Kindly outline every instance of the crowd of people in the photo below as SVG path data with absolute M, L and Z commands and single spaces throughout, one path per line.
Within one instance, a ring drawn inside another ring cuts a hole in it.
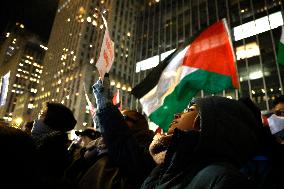
M 184 111 L 173 115 L 174 119 L 170 125 L 168 131 L 155 133 L 149 129 L 147 118 L 135 110 L 120 110 L 112 104 L 112 94 L 110 88 L 109 78 L 105 77 L 104 81 L 99 79 L 93 86 L 93 92 L 96 99 L 97 109 L 94 119 L 98 129 L 90 128 L 75 132 L 80 139 L 79 141 L 69 141 L 67 131 L 73 130 L 77 122 L 70 109 L 59 103 L 47 103 L 38 119 L 28 124 L 21 130 L 10 127 L 0 127 L 0 142 L 2 153 L 0 157 L 1 167 L 1 180 L 3 185 L 12 188 L 19 185 L 25 188 L 56 188 L 83 189 L 156 188 L 222 189 L 246 188 L 265 189 L 284 189 L 284 184 L 281 179 L 284 175 L 284 95 L 276 98 L 273 105 L 273 113 L 266 119 L 262 116 L 259 108 L 248 98 L 242 98 L 236 100 L 215 96 L 193 99 Z

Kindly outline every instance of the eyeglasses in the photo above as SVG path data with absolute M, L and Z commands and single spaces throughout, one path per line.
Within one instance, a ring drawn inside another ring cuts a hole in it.
M 282 109 L 280 110 L 276 110 L 275 113 L 277 116 L 284 116 L 284 110 Z
M 188 107 L 184 109 L 183 113 L 185 113 L 190 112 L 195 110 L 195 108 L 189 107 Z
M 125 121 L 129 121 L 134 123 L 138 121 L 126 115 L 123 115 L 123 118 Z

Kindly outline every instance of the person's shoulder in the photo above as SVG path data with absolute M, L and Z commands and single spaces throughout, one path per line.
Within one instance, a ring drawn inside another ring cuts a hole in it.
M 242 174 L 241 174 L 237 168 L 233 166 L 229 163 L 216 163 L 209 165 L 201 170 L 197 173 L 189 184 L 190 188 L 216 188 L 248 188 L 251 186 L 247 178 Z

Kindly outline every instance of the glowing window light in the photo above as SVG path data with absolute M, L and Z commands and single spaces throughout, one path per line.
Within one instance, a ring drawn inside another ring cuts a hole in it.
M 144 70 L 150 69 L 157 66 L 159 63 L 159 56 L 157 55 L 149 58 L 136 63 L 136 73 L 137 73 Z M 161 61 L 163 60 L 169 55 L 173 52 L 174 52 L 175 49 L 172 49 L 172 50 L 165 52 L 161 54 Z
M 237 60 L 248 58 L 255 56 L 256 56 L 260 55 L 260 51 L 259 47 L 256 42 L 252 42 L 254 43 L 251 43 L 237 47 L 236 50 Z
M 122 87 L 121 86 L 120 82 L 118 82 L 116 86 L 118 88 Z
M 281 11 L 279 11 L 275 13 L 269 15 L 255 20 L 256 21 L 251 21 L 233 28 L 234 35 L 235 41 L 236 41 L 250 37 L 267 31 L 271 29 L 274 29 L 278 27 L 283 25 L 283 20 L 282 16 Z
M 97 26 L 97 23 L 94 19 L 92 23 L 93 26 Z
M 258 79 L 263 77 L 263 72 L 261 71 L 255 71 L 257 72 L 252 72 L 249 74 L 249 78 L 252 80 Z
M 91 17 L 87 17 L 87 22 L 91 23 L 90 22 L 92 21 Z

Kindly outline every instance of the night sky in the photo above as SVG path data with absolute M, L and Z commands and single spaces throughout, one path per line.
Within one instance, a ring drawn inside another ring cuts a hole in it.
M 52 26 L 58 4 L 58 0 L 3 0 L 0 4 L 0 29 L 1 39 L 4 35 L 4 31 L 8 28 L 9 24 L 15 24 L 16 22 L 20 22 L 24 24 L 26 29 L 40 36 L 43 42 L 48 42 L 48 40 Z

